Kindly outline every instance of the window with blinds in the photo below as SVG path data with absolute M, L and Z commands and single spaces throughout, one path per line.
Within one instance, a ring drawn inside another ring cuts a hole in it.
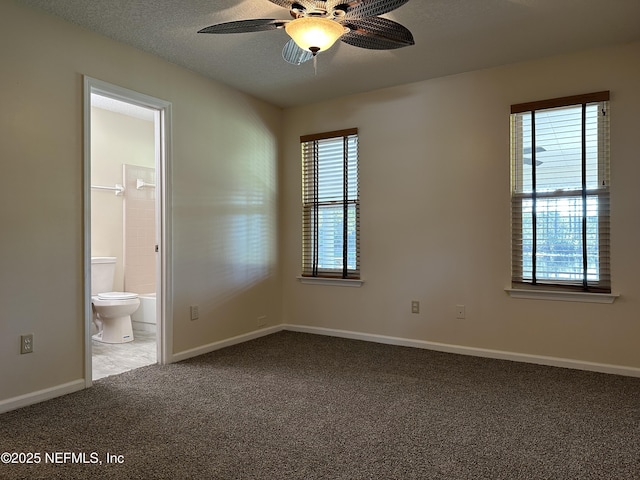
M 360 279 L 359 259 L 359 210 L 360 206 L 358 188 L 358 129 L 350 129 L 301 137 L 302 157 L 302 182 L 303 240 L 302 277 L 318 277 Z
M 512 287 L 538 286 L 607 293 L 611 293 L 609 232 L 609 91 L 511 106 Z

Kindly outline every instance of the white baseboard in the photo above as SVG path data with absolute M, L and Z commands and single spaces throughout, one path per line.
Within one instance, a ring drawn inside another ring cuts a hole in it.
M 462 346 L 394 337 L 318 327 L 286 324 L 282 326 L 283 330 L 339 337 L 400 346 L 419 348 L 443 352 L 528 363 L 565 368 L 634 377 L 640 377 L 640 368 L 581 361 L 554 357 L 542 356 Z
M 85 388 L 85 379 L 80 379 L 68 383 L 11 398 L 0 401 L 0 413 L 3 413 L 20 408 L 41 402 L 81 390 Z
M 81 390 L 87 387 L 86 383 L 84 379 L 80 379 L 75 381 L 38 391 L 0 401 L 0 414 L 6 412 L 38 403 Z M 241 343 L 257 338 L 281 331 L 283 328 L 282 324 L 241 335 L 193 349 L 178 353 L 172 356 L 169 363 L 175 362 L 214 351 L 226 347 Z
M 171 356 L 170 363 L 177 362 L 208 353 L 219 349 L 238 344 L 278 332 L 284 329 L 282 325 L 277 325 L 240 335 L 224 340 L 223 340 L 180 352 Z
M 220 349 L 272 334 L 283 330 L 352 339 L 391 345 L 411 347 L 457 354 L 513 361 L 580 370 L 634 377 L 640 377 L 640 368 L 581 361 L 562 358 L 533 355 L 495 350 L 461 346 L 448 344 L 342 330 L 300 325 L 281 324 L 209 344 L 172 355 L 170 363 L 188 359 Z M 85 388 L 85 379 L 80 379 L 68 383 L 0 401 L 0 414 L 6 412 L 75 392 Z

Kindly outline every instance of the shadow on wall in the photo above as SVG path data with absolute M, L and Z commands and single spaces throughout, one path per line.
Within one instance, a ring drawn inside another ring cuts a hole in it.
M 277 268 L 277 224 L 278 220 L 277 191 L 277 137 L 257 112 L 243 112 L 243 115 L 231 115 L 224 126 L 228 134 L 224 139 L 218 139 L 215 149 L 206 152 L 206 158 L 199 159 L 174 178 L 174 192 L 173 217 L 175 237 L 174 276 L 178 282 L 175 307 L 179 309 L 180 298 L 187 304 L 189 297 L 214 309 L 273 277 Z

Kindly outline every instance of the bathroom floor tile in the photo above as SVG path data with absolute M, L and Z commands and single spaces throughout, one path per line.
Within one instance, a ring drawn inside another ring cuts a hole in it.
M 134 330 L 134 341 L 122 344 L 105 344 L 92 339 L 92 379 L 95 380 L 108 376 L 113 375 L 144 366 L 157 363 L 157 357 L 156 336 L 155 332 Z

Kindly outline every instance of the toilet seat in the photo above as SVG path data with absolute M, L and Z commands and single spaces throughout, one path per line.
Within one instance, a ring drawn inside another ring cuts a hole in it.
M 104 292 L 97 295 L 98 299 L 103 300 L 130 300 L 138 298 L 138 293 L 122 292 Z

